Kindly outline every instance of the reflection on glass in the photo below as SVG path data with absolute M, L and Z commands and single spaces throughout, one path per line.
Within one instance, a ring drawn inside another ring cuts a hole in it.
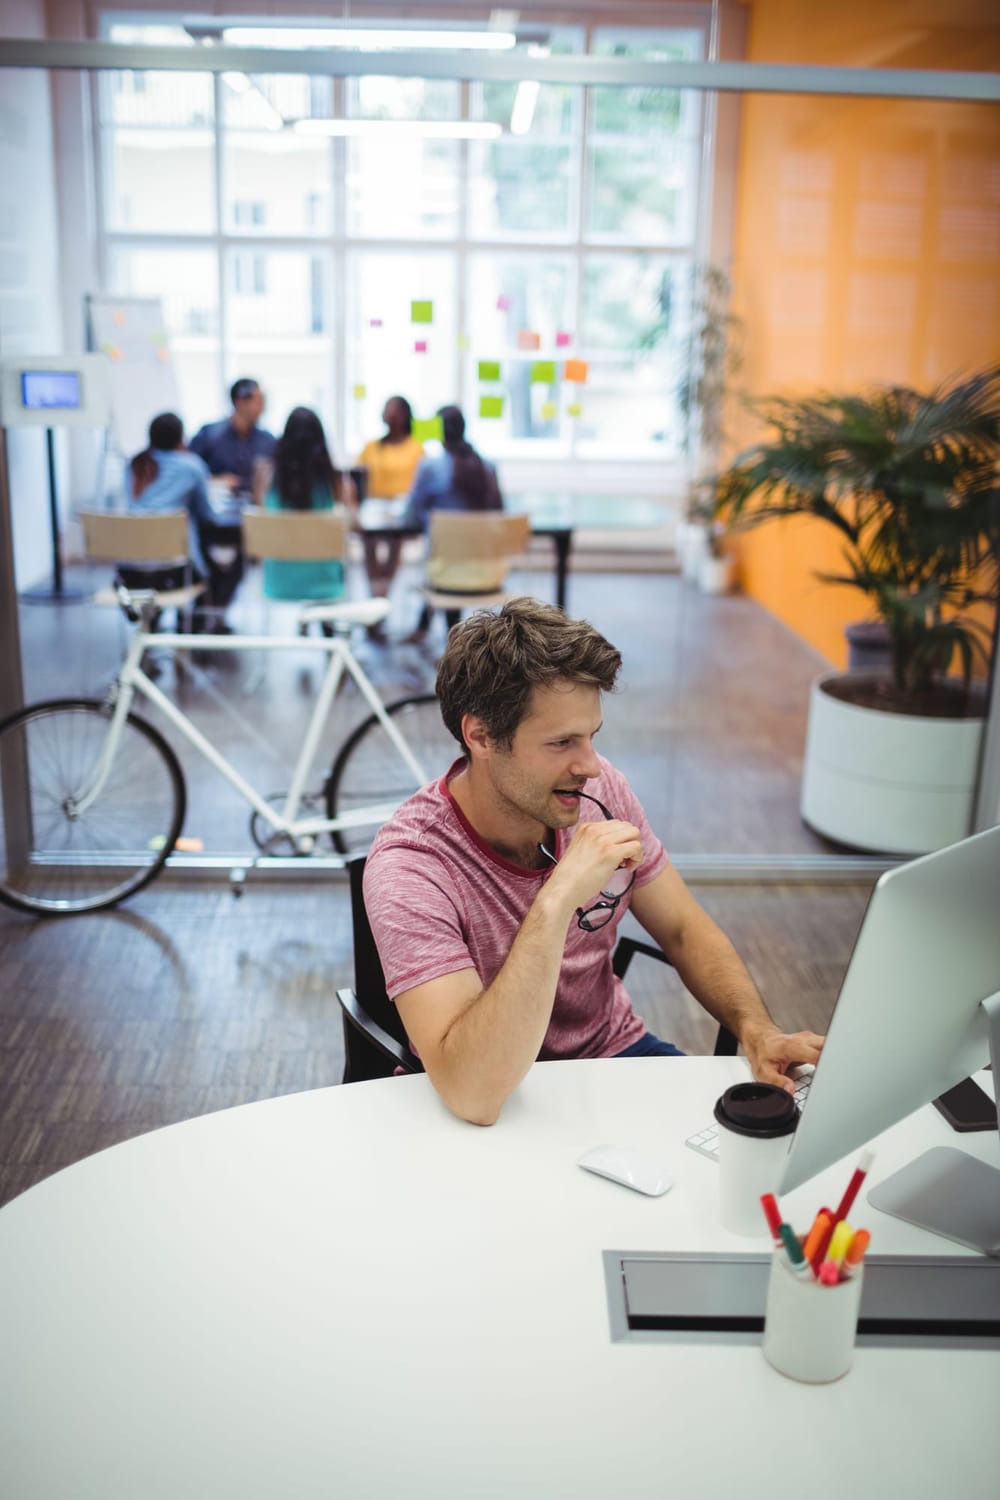
M 694 241 L 697 177 L 695 147 L 627 140 L 604 144 L 589 144 L 587 153 L 590 238 L 641 244 L 686 245 Z
M 111 290 L 123 296 L 161 298 L 165 324 L 180 396 L 180 412 L 189 432 L 215 416 L 220 399 L 217 284 L 215 255 L 212 251 L 175 248 L 153 249 L 118 246 L 112 254 L 110 266 Z
M 229 337 L 299 339 L 325 335 L 327 331 L 327 264 L 324 256 L 295 251 L 278 251 L 243 248 L 230 250 L 225 258 L 228 275 L 227 330 Z
M 351 138 L 348 147 L 347 207 L 349 232 L 362 237 L 393 238 L 444 238 L 456 235 L 459 221 L 458 142 L 414 138 L 403 135 L 396 139 Z
M 232 133 L 225 137 L 224 170 L 224 208 L 226 229 L 229 233 L 286 235 L 329 233 L 331 226 L 331 185 L 330 141 L 291 134 Z
M 375 76 L 349 80 L 349 114 L 355 118 L 390 120 L 450 120 L 457 119 L 460 99 L 459 86 L 455 81 L 445 80 Z

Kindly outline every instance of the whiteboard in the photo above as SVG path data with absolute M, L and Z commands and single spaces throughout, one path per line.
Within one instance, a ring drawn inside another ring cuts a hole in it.
M 127 457 L 147 447 L 149 422 L 158 414 L 179 409 L 179 392 L 159 298 L 133 298 L 94 294 L 87 297 L 91 348 L 107 357 L 111 406 L 111 426 L 116 446 Z

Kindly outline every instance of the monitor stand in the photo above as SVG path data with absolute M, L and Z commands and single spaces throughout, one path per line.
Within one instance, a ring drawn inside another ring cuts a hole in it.
M 1000 1171 L 953 1147 L 937 1147 L 927 1152 L 871 1190 L 867 1196 L 871 1206 L 1000 1260 Z M 1000 1125 L 1000 993 L 982 1001 L 989 1028 L 990 1054 L 997 1099 L 998 1129 Z

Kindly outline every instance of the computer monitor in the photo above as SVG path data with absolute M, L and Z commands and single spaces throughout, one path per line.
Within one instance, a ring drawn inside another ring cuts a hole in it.
M 992 1060 L 995 1079 L 1000 1079 L 1000 826 L 883 873 L 874 888 L 839 995 L 826 1040 L 779 1185 L 785 1193 L 841 1159 Z M 992 1254 L 1000 1255 L 1000 1172 L 962 1151 L 938 1147 L 868 1193 L 876 1207 Z
M 29 410 L 79 410 L 82 404 L 81 378 L 78 370 L 52 370 L 32 369 L 21 371 L 21 394 L 23 406 Z

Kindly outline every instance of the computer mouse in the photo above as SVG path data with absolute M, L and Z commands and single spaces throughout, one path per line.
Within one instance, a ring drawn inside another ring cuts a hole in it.
M 608 1178 L 649 1196 L 660 1196 L 666 1193 L 673 1184 L 673 1178 L 663 1165 L 640 1152 L 630 1148 L 611 1145 L 601 1145 L 584 1152 L 578 1159 L 577 1164 L 584 1169 Z

